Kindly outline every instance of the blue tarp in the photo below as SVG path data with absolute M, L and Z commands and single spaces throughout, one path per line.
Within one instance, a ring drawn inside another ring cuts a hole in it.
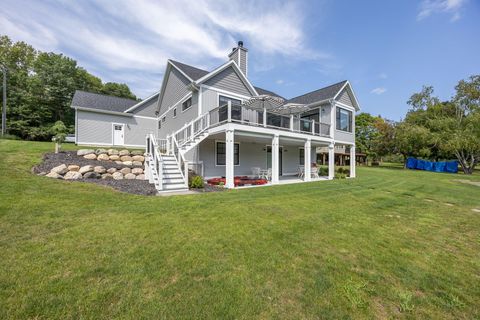
M 441 172 L 458 173 L 458 165 L 457 161 L 439 162 L 434 162 L 418 159 L 412 158 L 408 158 L 406 166 L 409 169 L 413 169 L 430 171 L 437 172 Z

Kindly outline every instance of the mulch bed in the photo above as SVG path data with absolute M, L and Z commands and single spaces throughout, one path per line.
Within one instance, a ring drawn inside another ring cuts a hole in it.
M 32 172 L 36 174 L 43 172 L 48 173 L 53 168 L 62 164 L 71 165 L 79 165 L 80 167 L 88 165 L 97 166 L 102 166 L 107 169 L 112 168 L 119 170 L 125 167 L 133 168 L 139 166 L 130 166 L 117 164 L 113 161 L 107 161 L 89 160 L 82 157 L 84 156 L 77 156 L 76 151 L 70 151 L 66 152 L 61 152 L 57 154 L 53 153 L 48 153 L 44 154 L 42 163 L 39 164 L 32 168 Z M 156 195 L 157 191 L 154 185 L 150 184 L 148 180 L 117 180 L 109 179 L 111 180 L 93 179 L 84 179 L 80 180 L 73 180 L 67 181 L 73 183 L 82 182 L 93 183 L 111 187 L 122 192 L 143 195 Z

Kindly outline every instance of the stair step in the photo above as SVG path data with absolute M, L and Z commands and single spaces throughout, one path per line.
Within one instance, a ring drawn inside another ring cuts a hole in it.
M 178 184 L 164 184 L 163 187 L 164 190 L 169 190 L 182 189 L 186 189 L 185 185 L 182 183 Z
M 184 184 L 184 182 L 183 178 L 165 178 L 164 176 L 163 181 L 163 182 L 165 185 L 176 184 Z
M 180 172 L 177 172 L 173 173 L 164 173 L 163 177 L 168 179 L 173 179 L 182 178 L 183 180 L 183 177 L 181 173 Z

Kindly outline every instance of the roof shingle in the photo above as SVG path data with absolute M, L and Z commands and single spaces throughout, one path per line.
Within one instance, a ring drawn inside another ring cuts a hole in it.
M 139 102 L 135 100 L 123 98 L 94 93 L 78 90 L 76 90 L 72 100 L 71 106 L 74 107 L 88 108 L 102 110 L 118 112 L 123 112 Z
M 305 104 L 309 104 L 311 103 L 334 98 L 341 88 L 344 86 L 347 81 L 346 80 L 308 93 L 290 99 L 285 103 Z

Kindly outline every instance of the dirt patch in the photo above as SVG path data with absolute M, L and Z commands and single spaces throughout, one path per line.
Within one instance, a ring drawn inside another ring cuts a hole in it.
M 456 179 L 454 180 L 451 181 L 462 183 L 465 184 L 468 184 L 480 187 L 480 181 L 474 181 L 463 179 Z
M 79 165 L 80 167 L 88 165 L 97 166 L 102 166 L 107 169 L 112 168 L 119 170 L 126 167 L 131 168 L 140 167 L 142 166 L 131 166 L 118 164 L 113 161 L 106 161 L 90 160 L 86 159 L 81 156 L 77 156 L 75 151 L 70 151 L 68 152 L 61 152 L 57 154 L 53 153 L 48 153 L 44 154 L 42 163 L 39 164 L 32 168 L 32 172 L 36 174 L 43 172 L 48 173 L 53 168 L 62 164 L 69 165 Z M 71 181 L 67 181 L 71 183 L 93 183 L 111 187 L 122 192 L 143 195 L 156 195 L 157 191 L 154 185 L 150 184 L 148 180 L 117 180 L 87 179 L 81 179 L 83 180 Z

